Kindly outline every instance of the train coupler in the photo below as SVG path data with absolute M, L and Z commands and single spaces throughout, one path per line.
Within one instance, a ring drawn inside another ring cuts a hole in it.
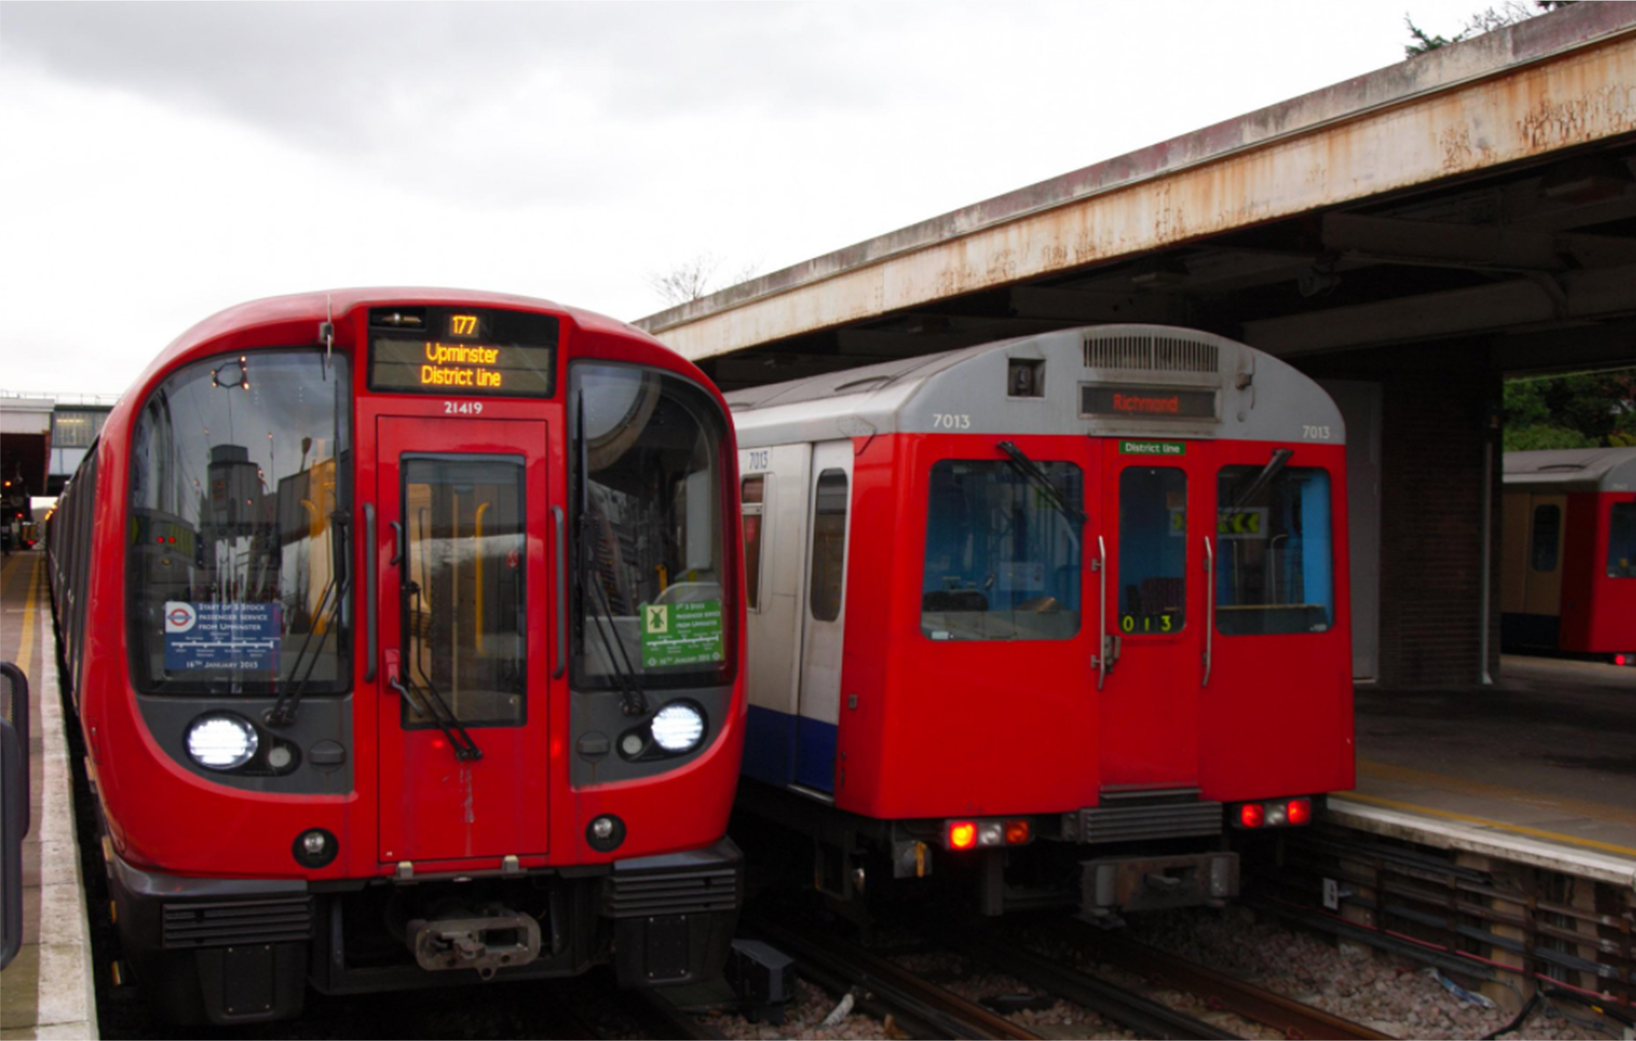
M 530 915 L 498 907 L 466 916 L 415 920 L 408 923 L 406 934 L 420 968 L 430 971 L 473 969 L 483 980 L 492 979 L 499 969 L 528 965 L 540 956 L 541 930 L 538 922 Z
M 1082 893 L 1081 916 L 1091 921 L 1117 921 L 1118 911 L 1140 911 L 1200 906 L 1219 906 L 1239 893 L 1239 858 L 1235 852 L 1208 852 L 1160 857 L 1109 857 L 1082 862 Z

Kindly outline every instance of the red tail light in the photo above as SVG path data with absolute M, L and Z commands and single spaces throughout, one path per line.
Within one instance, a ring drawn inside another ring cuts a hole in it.
M 1287 822 L 1292 825 L 1304 825 L 1310 823 L 1312 818 L 1311 800 L 1304 798 L 1291 800 L 1287 806 Z
M 1239 812 L 1240 824 L 1247 828 L 1259 828 L 1264 824 L 1265 814 L 1264 808 L 1259 804 L 1251 803 L 1242 805 Z
M 1617 654 L 1614 658 L 1614 663 L 1620 666 L 1624 666 L 1632 663 L 1632 656 L 1624 654 Z
M 1019 845 L 1028 843 L 1031 833 L 1030 821 L 1024 819 L 1010 820 L 1005 822 L 1005 842 L 1009 845 Z
M 947 836 L 949 848 L 958 850 L 974 848 L 977 843 L 977 826 L 975 822 L 967 821 L 956 821 L 949 824 Z

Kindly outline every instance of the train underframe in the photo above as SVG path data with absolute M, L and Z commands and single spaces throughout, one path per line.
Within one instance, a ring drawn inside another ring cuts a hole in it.
M 1224 804 L 1200 799 L 1192 789 L 1144 794 L 1121 805 L 1106 805 L 1073 813 L 1028 816 L 1032 839 L 1024 845 L 954 850 L 944 848 L 945 819 L 879 820 L 837 809 L 811 797 L 757 782 L 742 782 L 732 832 L 745 844 L 750 864 L 792 876 L 805 871 L 789 843 L 772 836 L 795 832 L 811 840 L 813 887 L 839 905 L 860 905 L 890 888 L 894 900 L 935 894 L 953 898 L 985 916 L 1043 908 L 1075 910 L 1083 918 L 1102 925 L 1119 925 L 1125 913 L 1199 906 L 1222 906 L 1240 893 L 1240 849 L 1242 842 L 1275 840 L 1276 832 L 1249 835 L 1226 828 Z M 783 855 L 782 869 L 772 867 L 772 859 Z
M 485 877 L 382 879 L 310 884 L 301 881 L 182 878 L 140 871 L 115 857 L 109 858 L 109 885 L 124 958 L 148 1002 L 171 1023 L 226 1025 L 286 1019 L 301 1015 L 308 985 L 323 993 L 340 995 L 498 981 L 574 976 L 598 964 L 612 963 L 621 986 L 667 986 L 718 977 L 730 948 L 742 886 L 742 857 L 730 838 L 702 850 L 619 861 L 611 865 L 544 869 Z

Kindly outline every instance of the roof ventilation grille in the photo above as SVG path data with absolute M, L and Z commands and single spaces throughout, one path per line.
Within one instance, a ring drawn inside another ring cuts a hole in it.
M 1178 372 L 1214 373 L 1218 371 L 1218 349 L 1215 345 L 1178 338 L 1147 335 L 1086 337 L 1083 347 L 1085 367 L 1093 369 L 1117 369 Z

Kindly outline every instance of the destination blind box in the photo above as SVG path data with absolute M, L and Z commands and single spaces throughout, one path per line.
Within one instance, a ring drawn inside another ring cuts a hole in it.
M 486 308 L 432 307 L 395 308 L 384 306 L 370 309 L 369 384 L 370 390 L 448 395 L 546 398 L 554 393 L 555 356 L 559 335 L 559 321 L 551 316 Z

